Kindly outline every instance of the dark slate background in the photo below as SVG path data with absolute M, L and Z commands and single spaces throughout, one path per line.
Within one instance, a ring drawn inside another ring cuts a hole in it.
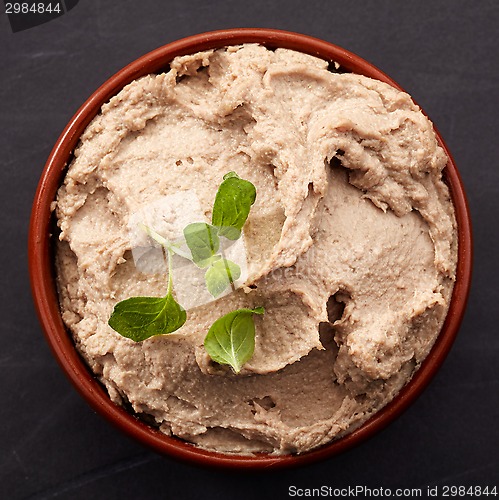
M 451 485 L 499 485 L 499 412 L 498 259 L 499 252 L 498 83 L 499 79 L 498 50 L 499 2 L 495 0 L 421 0 L 409 2 L 393 0 L 237 0 L 81 0 L 75 8 L 57 19 L 28 30 L 12 33 L 6 14 L 0 13 L 0 136 L 1 222 L 0 467 L 0 498 L 11 499 L 114 499 L 143 498 L 212 499 L 288 498 L 288 487 L 357 486 L 404 488 Z M 472 293 L 465 319 L 454 347 L 432 384 L 410 409 L 391 426 L 367 442 L 341 456 L 296 470 L 254 474 L 237 474 L 198 468 L 158 456 L 120 433 L 90 409 L 64 377 L 48 349 L 34 312 L 28 282 L 26 241 L 30 207 L 36 184 L 52 145 L 79 105 L 105 80 L 135 58 L 163 44 L 191 34 L 228 27 L 272 27 L 306 33 L 343 46 L 377 65 L 411 93 L 438 127 L 453 154 L 466 186 L 474 223 L 475 263 Z

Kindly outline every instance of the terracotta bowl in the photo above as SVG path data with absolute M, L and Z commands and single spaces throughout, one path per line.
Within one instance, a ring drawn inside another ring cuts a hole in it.
M 470 285 L 472 250 L 470 217 L 461 179 L 448 150 L 437 132 L 439 142 L 450 157 L 445 174 L 456 210 L 459 244 L 457 277 L 448 315 L 442 330 L 431 352 L 415 375 L 394 400 L 354 432 L 318 449 L 296 456 L 271 456 L 263 454 L 250 457 L 235 456 L 201 450 L 179 439 L 169 437 L 140 421 L 122 408 L 112 403 L 104 389 L 94 377 L 76 350 L 71 338 L 61 319 L 55 282 L 51 233 L 54 222 L 50 206 L 65 174 L 66 167 L 80 136 L 88 124 L 99 112 L 101 106 L 131 81 L 146 74 L 165 71 L 174 57 L 214 48 L 245 43 L 259 43 L 271 48 L 283 47 L 314 55 L 329 61 L 336 61 L 346 70 L 386 82 L 400 90 L 399 85 L 374 66 L 350 52 L 330 43 L 300 34 L 268 29 L 233 29 L 200 34 L 165 45 L 139 58 L 113 76 L 88 98 L 67 125 L 55 145 L 44 168 L 33 203 L 29 235 L 29 263 L 32 291 L 38 315 L 48 342 L 58 362 L 75 387 L 93 408 L 119 428 L 140 442 L 163 454 L 198 464 L 241 469 L 279 468 L 308 463 L 333 456 L 355 445 L 376 433 L 392 421 L 413 402 L 428 384 L 445 358 L 454 340 L 464 312 Z

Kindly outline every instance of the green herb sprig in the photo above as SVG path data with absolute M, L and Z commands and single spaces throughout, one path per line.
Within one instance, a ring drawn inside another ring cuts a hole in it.
M 238 264 L 227 259 L 220 254 L 220 238 L 224 237 L 232 241 L 239 239 L 251 208 L 256 199 L 256 188 L 252 183 L 239 177 L 235 172 L 229 172 L 224 176 L 216 194 L 212 214 L 212 223 L 197 222 L 187 225 L 183 231 L 184 240 L 190 252 L 182 249 L 183 244 L 170 242 L 153 229 L 143 224 L 139 225 L 147 234 L 164 248 L 168 261 L 168 283 L 167 292 L 164 297 L 131 297 L 116 304 L 108 322 L 113 329 L 120 334 L 137 342 L 145 340 L 153 336 L 172 333 L 177 330 L 186 322 L 187 317 L 186 310 L 174 299 L 172 258 L 174 253 L 188 260 L 201 269 L 205 269 L 205 280 L 208 291 L 215 298 L 219 296 L 231 285 L 234 291 L 234 282 L 241 277 L 241 269 Z M 255 332 L 253 314 L 264 314 L 263 307 L 252 309 L 239 309 L 219 318 L 210 328 L 205 340 L 205 348 L 212 359 L 217 362 L 230 365 L 237 374 L 244 363 L 250 359 L 253 353 Z
M 256 188 L 252 183 L 239 177 L 234 171 L 225 174 L 216 194 L 212 214 L 212 224 L 203 223 L 192 223 L 185 227 L 183 232 L 186 243 L 192 255 L 192 260 L 198 267 L 207 269 L 205 273 L 205 281 L 209 292 L 216 298 L 237 280 L 241 274 L 241 270 L 238 264 L 222 257 L 218 253 L 220 246 L 220 236 L 234 241 L 240 238 L 242 229 L 248 217 L 250 210 L 256 199 Z

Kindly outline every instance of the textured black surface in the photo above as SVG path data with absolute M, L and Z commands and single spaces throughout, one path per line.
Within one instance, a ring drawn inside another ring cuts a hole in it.
M 187 499 L 288 498 L 288 487 L 355 486 L 409 488 L 433 485 L 499 485 L 499 325 L 498 260 L 499 251 L 498 86 L 499 77 L 498 50 L 499 1 L 495 0 L 422 0 L 407 2 L 392 0 L 255 0 L 251 1 L 189 0 L 82 0 L 75 8 L 52 22 L 12 34 L 6 14 L 0 14 L 0 121 L 1 228 L 0 465 L 0 499 L 169 498 Z M 65 379 L 45 343 L 33 309 L 28 283 L 26 239 L 31 200 L 43 165 L 61 130 L 82 102 L 111 75 L 138 56 L 174 39 L 209 30 L 242 26 L 282 28 L 309 34 L 341 45 L 377 65 L 410 92 L 438 127 L 454 156 L 465 183 L 474 223 L 475 267 L 472 292 L 465 319 L 453 349 L 436 378 L 417 402 L 387 429 L 364 444 L 336 458 L 297 470 L 245 475 L 202 469 L 160 457 L 130 440 L 94 413 Z

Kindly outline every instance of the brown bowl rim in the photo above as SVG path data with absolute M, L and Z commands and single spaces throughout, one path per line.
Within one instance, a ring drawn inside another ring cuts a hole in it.
M 334 44 L 302 34 L 272 29 L 237 28 L 209 32 L 187 37 L 162 46 L 140 57 L 112 76 L 87 99 L 68 123 L 52 149 L 41 176 L 33 202 L 29 231 L 28 256 L 31 287 L 36 310 L 47 341 L 60 366 L 78 391 L 95 410 L 127 434 L 160 453 L 198 465 L 248 470 L 274 469 L 305 464 L 336 455 L 356 445 L 380 431 L 404 411 L 421 393 L 431 380 L 446 357 L 453 343 L 463 316 L 470 288 L 472 263 L 472 237 L 469 210 L 461 178 L 448 149 L 437 130 L 438 141 L 450 158 L 445 173 L 455 207 L 458 227 L 458 260 L 456 281 L 448 314 L 440 334 L 426 359 L 411 380 L 390 403 L 353 432 L 319 448 L 299 455 L 280 456 L 261 454 L 253 456 L 239 456 L 203 450 L 177 438 L 167 436 L 142 422 L 122 408 L 113 403 L 99 382 L 95 379 L 78 353 L 61 319 L 50 252 L 51 206 L 71 155 L 84 129 L 106 101 L 133 80 L 143 75 L 164 70 L 175 56 L 231 45 L 246 43 L 259 43 L 271 48 L 283 47 L 310 54 L 329 61 L 335 61 L 348 70 L 383 81 L 402 90 L 398 84 L 377 68 L 360 57 Z

